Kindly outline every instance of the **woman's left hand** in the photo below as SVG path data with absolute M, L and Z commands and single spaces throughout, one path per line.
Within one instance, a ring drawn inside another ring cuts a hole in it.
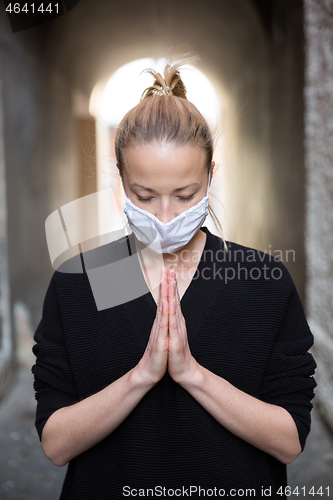
M 188 342 L 187 332 L 185 319 L 182 313 L 180 303 L 180 298 L 174 270 L 167 270 L 168 276 L 168 291 L 169 313 L 169 331 L 168 354 L 168 370 L 170 375 L 177 383 L 181 384 L 194 376 L 199 366 L 197 362 L 191 353 Z

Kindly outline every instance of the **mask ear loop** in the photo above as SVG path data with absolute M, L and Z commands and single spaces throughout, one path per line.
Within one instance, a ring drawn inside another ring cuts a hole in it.
M 127 238 L 128 241 L 128 237 L 132 234 L 132 231 L 128 222 L 127 222 L 124 228 L 125 233 L 125 237 Z M 125 201 L 126 204 L 127 199 L 130 203 L 130 200 L 128 199 L 124 189 L 123 185 L 122 183 L 122 188 Z
M 222 240 L 224 247 L 224 249 L 227 253 L 229 251 L 226 241 L 224 238 L 224 236 L 222 236 Z M 207 192 L 206 196 L 208 196 L 209 185 L 210 181 L 211 174 L 211 170 L 210 168 L 208 179 L 208 185 Z
M 208 195 L 208 193 L 210 185 L 211 172 L 211 168 L 209 171 L 208 182 L 208 184 L 206 194 L 207 197 Z

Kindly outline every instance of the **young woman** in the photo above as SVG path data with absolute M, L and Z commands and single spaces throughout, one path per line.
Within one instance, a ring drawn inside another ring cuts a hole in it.
M 126 114 L 117 131 L 116 144 L 117 163 L 125 194 L 125 212 L 134 233 L 130 236 L 132 249 L 145 246 L 151 229 L 156 236 L 148 242 L 156 255 L 163 256 L 163 268 L 147 269 L 137 256 L 137 265 L 148 292 L 135 299 L 101 311 L 97 310 L 86 273 L 54 273 L 45 297 L 42 319 L 36 331 L 33 351 L 37 358 L 33 370 L 37 402 L 36 427 L 46 456 L 57 466 L 68 465 L 60 500 L 108 500 L 139 497 L 166 498 L 173 496 L 196 499 L 210 497 L 286 498 L 286 465 L 294 461 L 303 449 L 310 429 L 315 362 L 308 350 L 314 342 L 296 288 L 285 266 L 267 254 L 221 239 L 202 226 L 209 211 L 208 190 L 214 169 L 212 137 L 206 122 L 195 106 L 186 99 L 186 92 L 177 65 L 166 65 L 164 76 L 151 70 L 156 82 L 143 93 L 140 103 Z M 161 286 L 149 289 L 148 272 L 161 273 Z

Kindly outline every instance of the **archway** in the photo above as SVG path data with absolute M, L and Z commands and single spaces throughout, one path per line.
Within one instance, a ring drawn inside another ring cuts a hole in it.
M 107 80 L 103 79 L 95 84 L 90 100 L 89 110 L 91 115 L 95 117 L 96 123 L 97 178 L 98 190 L 113 188 L 119 205 L 122 204 L 123 198 L 120 179 L 118 173 L 114 151 L 114 141 L 116 130 L 123 116 L 133 107 L 138 104 L 143 90 L 152 83 L 152 75 L 142 72 L 146 68 L 153 68 L 162 71 L 166 62 L 166 58 L 141 58 L 127 63 L 116 70 Z M 186 63 L 181 70 L 182 76 L 187 92 L 187 98 L 196 106 L 206 119 L 215 140 L 214 159 L 218 165 L 223 155 L 223 145 L 220 120 L 222 107 L 217 92 L 208 77 L 196 67 Z M 223 173 L 217 167 L 211 191 L 213 197 L 211 203 L 219 219 L 223 218 L 223 205 L 218 201 L 224 199 L 223 187 L 226 184 L 223 179 Z M 213 221 L 209 215 L 205 223 L 213 233 L 219 233 Z

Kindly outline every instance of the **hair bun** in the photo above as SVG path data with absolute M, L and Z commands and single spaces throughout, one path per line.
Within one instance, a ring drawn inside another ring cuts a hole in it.
M 151 68 L 148 68 L 142 71 L 151 74 L 155 79 L 154 83 L 150 86 L 144 90 L 141 96 L 141 100 L 148 97 L 154 95 L 160 96 L 169 95 L 177 97 L 186 99 L 186 89 L 179 72 L 179 67 L 185 63 L 182 61 L 172 65 L 167 63 L 164 69 L 163 76 L 157 71 Z

